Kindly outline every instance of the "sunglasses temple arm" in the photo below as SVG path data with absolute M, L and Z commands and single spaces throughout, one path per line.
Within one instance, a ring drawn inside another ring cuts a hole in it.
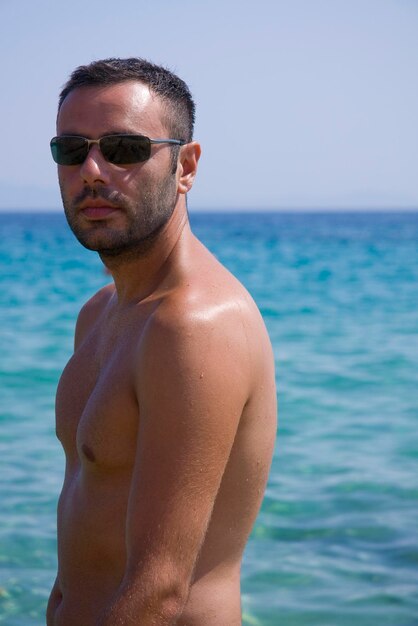
M 157 144 L 167 143 L 171 144 L 180 145 L 184 145 L 186 142 L 182 140 L 170 139 L 150 139 L 150 143 Z

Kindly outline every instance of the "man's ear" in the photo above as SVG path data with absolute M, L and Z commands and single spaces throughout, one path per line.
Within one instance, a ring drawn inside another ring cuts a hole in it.
M 201 148 L 198 142 L 193 141 L 184 145 L 180 149 L 177 172 L 178 180 L 178 192 L 185 195 L 192 187 L 197 171 L 198 162 L 201 154 Z

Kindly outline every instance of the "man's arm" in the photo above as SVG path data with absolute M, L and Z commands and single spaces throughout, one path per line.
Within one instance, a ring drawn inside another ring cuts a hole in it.
M 46 622 L 47 626 L 53 626 L 55 612 L 62 599 L 62 594 L 60 589 L 58 580 L 58 576 L 57 576 L 51 591 L 47 605 L 46 614 Z
M 187 600 L 194 567 L 203 542 L 213 506 L 234 440 L 243 407 L 248 397 L 249 383 L 247 346 L 237 313 L 218 313 L 214 319 L 189 316 L 188 320 L 179 322 L 175 311 L 166 315 L 159 314 L 152 321 L 140 349 L 136 379 L 136 389 L 140 410 L 137 454 L 127 512 L 127 568 L 120 590 L 97 624 L 101 626 L 129 625 L 166 626 L 176 623 Z

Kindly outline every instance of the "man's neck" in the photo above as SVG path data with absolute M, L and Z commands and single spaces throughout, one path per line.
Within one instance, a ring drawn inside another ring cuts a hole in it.
M 171 217 L 158 234 L 148 250 L 137 255 L 131 253 L 125 256 L 121 255 L 114 257 L 100 254 L 103 262 L 112 275 L 115 285 L 119 304 L 124 305 L 143 300 L 156 292 L 163 286 L 167 286 L 176 270 L 176 266 L 180 259 L 180 250 L 182 241 L 190 237 L 191 232 L 186 208 L 176 206 Z

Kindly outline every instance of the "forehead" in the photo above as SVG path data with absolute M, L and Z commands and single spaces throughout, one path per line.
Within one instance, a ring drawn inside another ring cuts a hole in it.
M 95 86 L 79 87 L 70 92 L 62 103 L 57 119 L 57 134 L 78 134 L 92 138 L 113 132 L 142 133 L 155 137 L 165 131 L 164 116 L 164 107 L 160 98 L 153 93 L 145 84 L 135 81 L 131 81 L 108 86 Z

